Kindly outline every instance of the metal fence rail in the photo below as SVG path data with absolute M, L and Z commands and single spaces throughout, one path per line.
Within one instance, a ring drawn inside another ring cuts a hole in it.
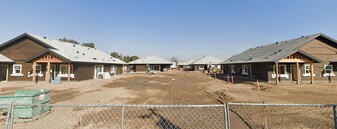
M 37 104 L 23 105 L 13 104 L 0 105 L 3 110 L 0 109 L 0 113 L 3 113 L 0 122 L 0 129 L 46 129 L 44 128 L 53 129 L 67 128 L 78 129 L 100 128 L 119 129 L 195 129 L 206 129 L 253 128 L 336 128 L 336 104 L 267 104 L 245 103 L 229 103 L 222 105 L 140 105 L 120 104 L 98 105 L 75 105 L 71 104 L 55 105 L 39 105 Z

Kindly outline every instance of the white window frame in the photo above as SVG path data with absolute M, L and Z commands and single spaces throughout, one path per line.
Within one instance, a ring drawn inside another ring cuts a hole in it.
M 251 66 L 249 65 L 242 65 L 242 73 L 240 74 L 244 75 L 248 75 L 248 72 L 250 72 L 245 70 L 249 70 L 247 68 Z
M 230 65 L 231 74 L 235 74 L 235 65 Z
M 22 76 L 25 74 L 22 74 L 22 64 L 13 64 L 13 68 L 12 71 L 13 69 L 11 76 Z M 20 73 L 16 73 L 16 71 L 15 67 L 18 66 L 20 67 Z
M 59 74 L 68 74 L 68 65 L 60 65 Z M 67 73 L 62 73 L 62 67 L 66 67 L 67 71 Z M 70 65 L 70 74 L 73 74 L 73 65 Z
M 36 74 L 42 74 L 42 65 L 41 64 L 37 64 L 35 70 Z M 38 65 L 40 67 L 39 71 L 40 69 L 40 72 L 37 72 L 38 68 L 37 70 Z
M 284 78 L 289 79 L 289 74 L 287 72 L 287 68 L 285 64 L 282 64 L 277 66 L 279 67 L 283 66 L 284 68 L 284 74 L 281 74 L 280 70 L 277 72 L 279 73 L 278 77 L 280 77 Z M 273 71 L 272 78 L 276 78 L 276 65 L 273 65 Z
M 324 77 L 335 76 L 335 74 L 333 72 L 333 65 L 324 65 L 324 74 L 323 75 Z M 327 69 L 328 70 L 326 67 L 329 66 L 332 68 L 330 69 L 329 70 L 331 70 L 331 73 L 327 73 Z
M 304 64 L 304 72 L 303 76 L 311 76 L 311 68 L 310 64 Z M 312 75 L 315 76 L 315 74 Z

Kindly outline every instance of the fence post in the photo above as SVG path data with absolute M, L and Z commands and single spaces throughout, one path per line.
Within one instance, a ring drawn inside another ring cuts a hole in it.
M 337 105 L 333 106 L 333 110 L 334 120 L 335 129 L 337 129 L 337 115 L 336 106 Z
M 122 106 L 121 111 L 121 118 L 120 129 L 124 129 L 124 106 Z
M 230 124 L 229 115 L 229 111 L 228 104 L 226 103 L 224 103 L 224 115 L 225 125 L 225 129 L 230 129 Z
M 14 110 L 14 102 L 11 102 L 8 108 L 7 113 L 6 120 L 6 124 L 4 129 L 12 129 L 13 123 L 13 118 L 15 118 L 11 116 L 15 115 L 13 113 L 15 112 L 11 110 Z

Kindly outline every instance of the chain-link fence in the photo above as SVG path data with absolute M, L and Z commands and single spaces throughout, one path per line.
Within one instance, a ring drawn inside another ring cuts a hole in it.
M 16 104 L 0 105 L 2 116 L 0 120 L 0 128 L 9 129 L 54 129 L 62 129 L 66 128 L 79 129 L 99 128 L 116 129 L 228 129 L 261 128 L 265 129 L 268 128 L 272 129 L 277 128 L 325 128 L 323 129 L 335 128 L 336 114 L 335 109 L 336 105 L 320 104 L 263 104 L 241 103 L 230 103 L 222 105 L 127 105 L 123 104 L 119 105 L 20 105 Z

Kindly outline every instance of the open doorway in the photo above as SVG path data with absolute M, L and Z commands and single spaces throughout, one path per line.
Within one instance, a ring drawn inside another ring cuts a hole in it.
M 0 65 L 0 82 L 3 81 L 7 81 L 8 70 L 8 66 L 6 65 Z

